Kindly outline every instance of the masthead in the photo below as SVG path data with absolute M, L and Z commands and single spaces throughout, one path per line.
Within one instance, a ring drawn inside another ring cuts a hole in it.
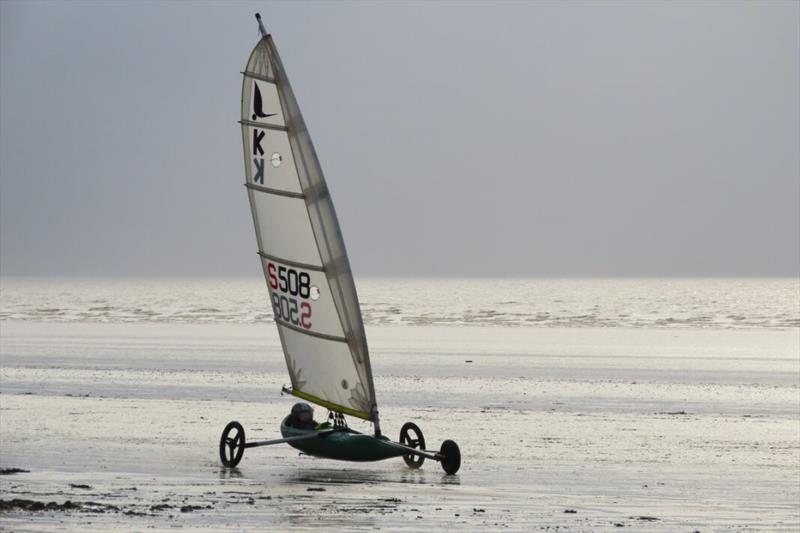
M 259 30 L 261 34 L 264 38 L 268 36 L 261 19 L 260 13 L 256 13 L 255 16 L 258 22 L 259 28 Z

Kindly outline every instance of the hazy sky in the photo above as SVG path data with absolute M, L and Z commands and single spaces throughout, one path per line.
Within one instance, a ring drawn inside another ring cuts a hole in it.
M 356 275 L 512 275 L 517 276 L 712 275 L 799 275 L 800 267 L 800 2 L 570 3 L 355 3 L 2 2 L 0 8 L 0 270 L 1 274 L 84 275 L 261 275 L 244 183 L 239 113 L 242 68 L 258 37 L 253 12 L 260 11 L 279 48 L 325 171 Z

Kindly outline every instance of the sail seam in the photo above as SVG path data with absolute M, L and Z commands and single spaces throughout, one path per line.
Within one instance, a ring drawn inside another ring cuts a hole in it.
M 272 260 L 289 266 L 303 269 L 308 270 L 312 270 L 321 272 L 325 272 L 325 268 L 323 266 L 319 266 L 285 259 L 280 257 L 275 256 L 259 251 L 258 255 L 266 259 Z
M 277 125 L 273 124 L 261 123 L 243 119 L 238 122 L 244 126 L 256 127 L 266 129 L 278 131 L 287 132 L 288 130 L 286 126 Z
M 258 74 L 253 72 L 247 71 L 242 71 L 241 74 L 247 77 L 274 84 L 276 84 L 276 80 L 268 76 Z
M 248 183 L 245 183 L 244 186 L 249 189 L 270 194 L 287 197 L 299 199 L 304 199 L 305 195 L 301 193 L 298 193 L 265 187 Z
M 278 325 L 283 326 L 294 331 L 327 340 L 338 342 L 347 343 L 347 340 L 343 337 L 319 333 L 301 328 L 300 328 L 275 317 L 275 321 Z

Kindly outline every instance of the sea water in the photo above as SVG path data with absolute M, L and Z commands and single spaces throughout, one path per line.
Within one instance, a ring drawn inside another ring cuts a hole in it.
M 365 279 L 356 280 L 365 323 L 369 325 L 462 325 L 542 327 L 681 328 L 739 329 L 740 328 L 800 328 L 800 278 L 728 278 L 544 279 Z M 108 279 L 104 280 L 3 278 L 0 282 L 0 320 L 25 320 L 71 322 L 271 323 L 272 315 L 265 283 L 259 279 Z

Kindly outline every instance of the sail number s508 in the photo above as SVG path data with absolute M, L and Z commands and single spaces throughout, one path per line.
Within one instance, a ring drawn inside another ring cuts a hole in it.
M 312 325 L 311 321 L 312 311 L 310 302 L 301 300 L 308 299 L 311 295 L 311 279 L 308 273 L 291 268 L 277 265 L 270 261 L 267 265 L 268 282 L 272 291 L 272 303 L 275 316 L 294 325 L 306 329 L 310 329 Z

